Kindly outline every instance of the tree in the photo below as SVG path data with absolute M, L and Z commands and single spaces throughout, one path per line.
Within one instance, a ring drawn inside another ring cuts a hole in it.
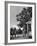
M 10 35 L 13 35 L 13 28 L 10 28 Z
M 13 39 L 13 28 L 10 28 L 10 39 Z
M 18 13 L 20 14 L 16 15 L 17 19 L 17 21 L 20 21 L 20 23 L 16 25 L 20 26 L 18 27 L 23 27 L 23 32 L 22 30 L 23 34 L 23 35 L 25 38 L 26 36 L 25 32 L 26 33 L 28 32 L 26 31 L 25 30 L 26 24 L 25 26 L 26 22 L 31 21 L 32 15 L 32 7 L 27 7 L 27 10 L 26 8 L 22 8 L 24 9 L 20 12 L 22 13 Z M 25 34 L 25 36 L 24 35 Z
M 21 21 L 20 22 L 18 25 L 18 26 L 23 27 L 27 21 L 28 22 L 30 19 L 31 21 L 32 13 L 32 7 L 27 7 L 27 10 L 26 8 L 22 8 L 24 9 L 20 12 L 22 13 L 18 13 L 20 14 L 16 15 L 17 19 L 17 21 Z
M 11 38 L 12 39 L 16 38 L 16 28 L 10 28 L 10 32 Z

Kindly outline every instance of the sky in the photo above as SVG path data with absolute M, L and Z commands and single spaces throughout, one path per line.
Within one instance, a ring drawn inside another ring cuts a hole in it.
M 23 10 L 24 6 L 23 7 L 21 6 L 10 6 L 10 27 L 14 26 L 12 25 L 17 25 L 16 15 L 18 14 Z

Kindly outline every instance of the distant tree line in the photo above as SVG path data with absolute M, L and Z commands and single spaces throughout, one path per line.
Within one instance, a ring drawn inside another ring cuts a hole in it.
M 20 28 L 18 29 L 14 28 L 10 28 L 10 33 L 11 39 L 17 38 L 16 37 L 16 35 L 21 34 L 22 34 L 22 30 Z M 13 38 L 13 36 L 14 36 L 14 37 Z

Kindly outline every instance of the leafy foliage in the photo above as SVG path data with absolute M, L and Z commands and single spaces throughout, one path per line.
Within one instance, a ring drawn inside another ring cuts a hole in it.
M 28 22 L 30 19 L 31 21 L 32 13 L 32 7 L 27 7 L 27 10 L 26 8 L 22 8 L 24 9 L 20 12 L 22 13 L 18 13 L 20 14 L 16 15 L 17 19 L 17 21 L 21 21 L 20 22 L 18 25 L 18 26 L 23 27 L 27 21 Z

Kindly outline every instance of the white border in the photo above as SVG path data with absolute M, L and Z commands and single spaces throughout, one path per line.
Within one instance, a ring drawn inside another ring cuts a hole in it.
M 35 28 L 34 23 L 34 5 L 26 4 L 15 4 L 9 3 L 8 6 L 8 43 L 14 43 L 25 42 L 34 42 L 35 38 L 33 37 L 35 36 L 34 33 L 35 32 L 34 29 L 35 29 L 34 26 Z M 21 39 L 17 40 L 10 40 L 10 6 L 21 6 L 32 7 L 32 39 L 25 39 L 21 40 L 23 39 L 19 40 Z

